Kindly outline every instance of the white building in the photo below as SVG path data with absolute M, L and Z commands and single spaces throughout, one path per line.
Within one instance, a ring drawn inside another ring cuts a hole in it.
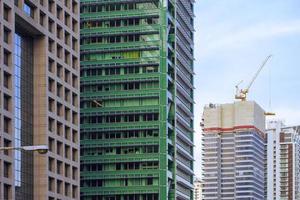
M 194 200 L 202 200 L 202 181 L 198 179 L 197 178 L 194 182 Z
M 300 126 L 295 126 L 287 127 L 280 121 L 273 121 L 269 123 L 267 134 L 267 172 L 266 170 L 267 178 L 267 200 L 296 200 L 300 199 L 300 183 L 299 185 L 300 177 Z
M 215 105 L 211 104 L 204 108 L 203 119 L 203 199 L 208 200 L 233 200 L 243 200 L 247 199 L 258 200 L 264 199 L 265 195 L 265 177 L 264 173 L 265 165 L 265 112 L 259 105 L 252 101 L 243 101 L 230 104 Z

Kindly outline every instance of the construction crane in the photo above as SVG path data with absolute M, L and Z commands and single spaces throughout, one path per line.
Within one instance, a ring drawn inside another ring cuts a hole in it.
M 242 101 L 246 101 L 247 99 L 247 94 L 248 94 L 251 87 L 261 71 L 264 67 L 268 61 L 272 56 L 273 55 L 269 55 L 264 61 L 258 70 L 255 74 L 251 81 L 246 89 L 243 89 L 239 90 L 239 86 L 242 82 L 242 81 L 237 84 L 236 87 L 236 92 L 235 99 L 242 100 Z
M 263 62 L 258 70 L 255 74 L 251 81 L 246 89 L 239 89 L 239 85 L 244 81 L 240 81 L 235 87 L 236 87 L 236 92 L 235 99 L 243 101 L 246 101 L 247 99 L 247 94 L 248 94 L 251 87 L 261 71 L 264 67 L 268 61 L 272 56 L 273 55 L 269 55 Z M 265 112 L 265 115 L 271 116 L 275 115 L 275 113 L 269 112 Z

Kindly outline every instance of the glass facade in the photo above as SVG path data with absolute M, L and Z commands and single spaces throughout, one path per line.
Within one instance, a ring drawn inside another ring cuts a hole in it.
M 14 69 L 14 97 L 15 101 L 14 106 L 14 134 L 15 138 L 14 141 L 16 147 L 33 145 L 33 39 L 29 37 L 25 37 L 15 33 L 15 45 L 14 43 L 15 51 L 14 58 L 15 62 Z M 26 199 L 28 200 L 33 199 L 33 152 L 15 151 L 15 165 L 14 169 L 15 177 L 15 186 L 16 194 L 15 199 Z
M 81 199 L 86 200 L 156 200 L 193 199 L 193 71 L 193 5 L 194 1 L 188 0 L 164 1 L 160 0 L 148 1 L 112 1 L 102 0 L 92 1 L 82 0 L 80 5 L 81 11 L 81 60 L 80 64 L 81 78 L 81 143 Z

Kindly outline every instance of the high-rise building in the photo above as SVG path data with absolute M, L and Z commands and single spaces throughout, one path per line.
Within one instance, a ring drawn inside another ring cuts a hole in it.
M 68 199 L 79 199 L 79 60 L 79 0 L 0 0 L 0 85 L 0 100 L 1 104 L 0 115 L 0 146 L 9 147 L 16 147 L 32 145 L 46 145 L 50 148 L 47 154 L 42 155 L 35 152 L 15 151 L 0 151 L 0 200 L 45 200 Z
M 81 200 L 150 200 L 180 199 L 187 200 L 193 198 L 193 58 L 193 8 L 194 0 L 81 0 L 81 170 Z
M 286 126 L 280 121 L 270 121 L 267 132 L 267 165 L 266 169 L 267 185 L 267 200 L 293 200 L 300 199 L 300 126 Z
M 208 200 L 231 199 L 241 200 L 248 199 L 259 200 L 264 199 L 264 186 L 265 182 L 264 178 L 265 154 L 265 117 L 263 109 L 253 101 L 244 101 L 231 104 L 216 105 L 212 104 L 204 108 L 203 119 L 203 195 L 203 199 Z
M 192 200 L 202 200 L 202 181 L 200 179 L 196 179 L 194 182 L 194 199 Z

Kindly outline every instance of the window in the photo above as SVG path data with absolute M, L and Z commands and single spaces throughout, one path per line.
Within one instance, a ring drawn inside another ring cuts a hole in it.
M 49 58 L 48 66 L 48 70 L 53 73 L 54 73 L 54 69 L 55 71 L 54 66 L 54 60 L 53 60 Z
M 65 56 L 64 57 L 64 61 L 66 64 L 70 64 L 70 53 L 69 52 L 65 50 L 65 54 L 64 52 Z
M 11 75 L 5 72 L 4 71 L 3 83 L 4 87 L 9 88 L 10 88 L 10 83 Z
M 147 178 L 147 185 L 153 185 L 153 178 Z
M 12 9 L 8 8 L 10 7 L 4 6 L 3 17 L 6 21 L 9 21 L 10 17 L 10 10 Z
M 78 59 L 76 57 L 72 56 L 72 67 L 73 69 L 77 69 L 78 67 Z
M 73 130 L 72 133 L 72 141 L 75 143 L 77 143 L 78 139 L 78 136 L 77 131 Z
M 61 142 L 57 141 L 57 152 L 56 153 L 61 156 L 62 156 L 63 148 L 63 146 Z
M 56 126 L 57 130 L 57 134 L 60 136 L 64 135 L 63 134 L 63 124 L 57 121 L 57 128 Z
M 55 119 L 49 118 L 48 123 L 49 124 L 48 127 L 49 125 L 48 130 L 51 132 L 55 131 L 54 130 L 54 120 Z
M 69 159 L 70 157 L 70 146 L 66 145 L 65 146 L 65 158 Z
M 61 26 L 57 25 L 57 29 L 56 34 L 57 32 L 57 37 L 60 39 L 62 39 L 63 34 L 63 30 Z
M 4 139 L 4 147 L 10 147 L 11 145 L 11 141 L 10 141 L 6 139 Z M 5 155 L 10 155 L 10 152 L 12 151 L 6 150 L 4 152 Z
M 54 182 L 54 178 L 49 177 L 48 184 L 49 189 L 48 187 L 49 191 L 54 191 L 55 183 Z
M 54 158 L 49 157 L 49 162 L 48 166 L 49 164 L 48 168 L 49 166 L 49 171 L 53 172 L 55 167 L 54 160 Z
M 4 132 L 9 133 L 10 133 L 10 121 L 12 120 L 8 119 L 10 118 L 4 117 L 4 125 L 3 129 L 4 127 Z
M 4 186 L 3 191 L 4 189 L 3 194 L 4 200 L 8 200 L 11 199 L 10 190 L 11 192 L 11 186 L 6 184 L 4 184 Z
M 9 178 L 10 176 L 11 164 L 7 162 L 4 162 L 4 166 L 3 175 L 4 177 Z
M 65 171 L 65 177 L 70 177 L 70 173 L 71 175 L 70 170 L 70 165 L 66 164 L 65 163 L 65 168 L 64 173 Z
M 71 135 L 70 131 L 71 133 L 70 127 L 65 126 L 65 137 L 68 141 L 69 139 L 70 141 Z
M 72 176 L 73 180 L 77 180 L 78 178 L 78 171 L 76 167 L 72 167 Z
M 70 15 L 66 13 L 65 14 L 65 20 L 64 18 L 65 22 L 65 25 L 69 27 L 70 25 Z
M 71 97 L 70 93 L 70 90 L 66 88 L 65 89 L 65 101 L 70 102 L 71 98 L 70 95 Z M 65 77 L 66 79 L 66 76 Z
M 34 8 L 26 2 L 24 2 L 24 4 L 23 11 L 29 16 L 33 18 L 34 16 Z
M 58 116 L 62 116 L 63 114 L 63 105 L 61 103 L 57 102 L 57 114 Z M 58 133 L 59 135 L 59 132 Z
M 78 161 L 78 154 L 76 149 L 72 149 L 72 161 L 76 161 L 74 162 Z
M 59 45 L 57 43 L 57 56 L 58 58 L 62 58 L 63 54 L 62 55 L 63 51 L 63 48 Z
M 57 95 L 58 97 L 62 97 L 63 95 L 63 86 L 61 84 L 57 83 Z
M 54 21 L 50 19 L 48 21 L 48 29 L 52 34 L 54 31 Z
M 48 81 L 48 89 L 50 92 L 54 92 L 55 89 L 54 80 L 49 78 Z
M 72 85 L 74 88 L 78 88 L 78 81 L 77 76 L 73 74 L 72 77 Z
M 62 15 L 63 17 L 62 12 L 63 12 L 61 6 L 60 8 L 57 4 L 57 9 L 56 14 L 58 19 L 62 20 Z
M 73 185 L 72 186 L 72 198 L 77 198 L 77 194 L 78 196 L 77 191 L 77 186 Z
M 8 111 L 10 110 L 10 101 L 11 97 L 7 95 L 4 95 L 4 109 Z
M 70 121 L 71 117 L 71 112 L 69 108 L 65 107 L 65 120 Z
M 70 44 L 70 34 L 67 32 L 65 32 L 65 38 L 64 36 L 65 42 L 65 44 L 68 45 Z
M 49 0 L 48 9 L 50 13 L 51 11 L 51 14 L 54 10 L 54 0 Z
M 57 161 L 57 174 L 62 174 L 63 170 L 63 163 L 61 161 Z
M 53 152 L 55 147 L 54 144 L 54 139 L 52 138 L 48 138 L 49 151 L 52 152 Z
M 76 94 L 74 93 L 72 93 L 72 104 L 73 106 L 77 106 L 78 104 L 78 99 Z
M 77 33 L 78 29 L 77 25 L 78 27 L 77 23 L 78 24 L 76 20 L 73 19 L 72 22 L 72 28 L 73 32 Z
M 78 13 L 78 4 L 74 1 L 72 1 L 72 12 L 76 14 Z M 67 1 L 69 0 L 65 0 Z
M 40 25 L 43 26 L 45 25 L 45 21 L 46 15 L 42 12 L 40 10 Z
M 10 53 L 9 52 L 4 50 L 4 58 L 3 56 L 4 64 L 7 66 L 11 65 L 10 64 Z
M 69 183 L 65 183 L 65 196 L 69 196 L 70 194 L 70 184 Z
M 74 38 L 72 38 L 72 49 L 77 52 L 78 50 L 78 43 L 76 39 Z
M 49 38 L 48 43 L 48 51 L 50 52 L 54 52 L 54 40 L 53 40 Z

